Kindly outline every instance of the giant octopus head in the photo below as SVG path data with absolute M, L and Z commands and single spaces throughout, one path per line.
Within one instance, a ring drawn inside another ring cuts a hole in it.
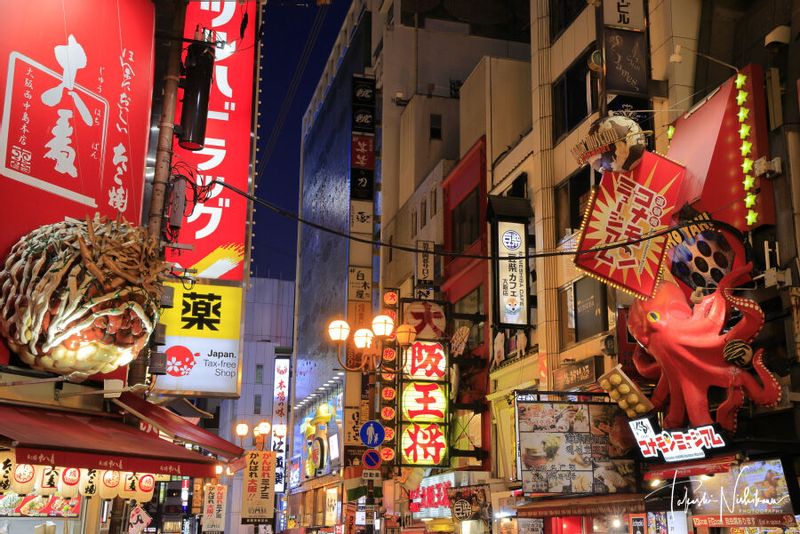
M 632 304 L 628 321 L 628 328 L 631 334 L 642 346 L 647 347 L 652 335 L 668 328 L 675 328 L 675 325 L 692 318 L 693 310 L 684 293 L 676 284 L 669 282 L 662 282 L 654 295 L 649 300 L 637 300 Z
M 72 219 L 40 227 L 25 236 L 13 246 L 0 274 L 0 331 L 10 347 L 22 360 L 33 368 L 62 375 L 78 372 L 90 374 L 111 372 L 134 359 L 147 342 L 157 320 L 160 300 L 159 277 L 165 269 L 154 243 L 147 238 L 145 229 L 120 221 L 105 220 L 95 216 L 94 220 L 79 221 Z

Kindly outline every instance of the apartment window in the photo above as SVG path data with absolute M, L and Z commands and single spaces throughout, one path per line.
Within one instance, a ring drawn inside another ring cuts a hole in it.
M 451 230 L 453 246 L 456 252 L 462 252 L 479 238 L 479 220 L 480 208 L 477 187 L 461 201 L 452 212 L 452 219 Z
M 427 220 L 427 199 L 422 199 L 420 207 L 420 229 L 424 228 L 426 224 Z
M 436 189 L 432 189 L 430 193 L 431 218 L 433 218 L 437 213 L 437 193 Z
M 588 4 L 587 0 L 549 0 L 550 8 L 550 35 L 551 43 L 555 42 L 561 34 L 581 13 Z
M 597 108 L 597 97 L 596 76 L 588 69 L 588 60 L 592 51 L 591 47 L 576 60 L 572 64 L 552 85 L 553 119 L 553 138 L 555 143 L 577 126 L 591 113 Z
M 556 239 L 559 240 L 578 230 L 584 213 L 587 207 L 590 196 L 590 180 L 592 171 L 589 166 L 584 166 L 556 187 L 555 193 L 557 232 Z
M 260 364 L 257 364 L 255 370 L 255 383 L 258 384 L 263 384 L 263 374 L 264 366 Z
M 608 318 L 606 290 L 603 284 L 593 278 L 585 277 L 558 290 L 559 299 L 560 337 L 562 349 L 608 330 Z
M 430 140 L 442 140 L 442 114 L 430 114 Z
M 412 238 L 416 236 L 417 232 L 417 213 L 418 212 L 414 211 L 411 216 L 411 236 Z
M 527 173 L 523 172 L 516 178 L 514 180 L 511 186 L 506 193 L 506 196 L 510 197 L 523 198 L 528 198 L 527 189 Z
M 458 301 L 453 306 L 453 310 L 455 314 L 479 314 L 483 313 L 481 287 L 478 287 Z M 462 326 L 467 326 L 471 328 L 470 332 L 469 345 L 473 348 L 477 347 L 483 344 L 484 340 L 483 324 L 479 321 L 467 319 L 461 319 L 455 318 L 453 322 L 455 330 Z
M 254 400 L 253 413 L 257 415 L 261 414 L 262 408 L 262 395 L 260 394 L 255 394 L 254 396 Z

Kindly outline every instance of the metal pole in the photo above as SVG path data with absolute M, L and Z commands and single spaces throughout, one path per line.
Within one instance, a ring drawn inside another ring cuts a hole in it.
M 164 81 L 164 93 L 161 116 L 159 126 L 159 133 L 148 223 L 148 231 L 152 239 L 160 240 L 161 230 L 166 194 L 166 188 L 170 174 L 174 129 L 175 112 L 180 72 L 180 62 L 183 43 L 181 39 L 184 30 L 186 5 L 184 0 L 174 0 L 175 9 L 173 18 L 172 37 L 170 41 L 170 51 Z

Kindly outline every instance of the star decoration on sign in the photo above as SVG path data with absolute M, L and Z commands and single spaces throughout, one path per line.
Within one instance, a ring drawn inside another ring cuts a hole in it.
M 748 208 L 752 208 L 755 204 L 758 196 L 753 193 L 748 193 L 745 198 L 745 207 Z
M 758 218 L 758 213 L 751 209 L 748 212 L 746 217 L 747 225 L 750 226 L 754 225 L 757 222 Z
M 740 150 L 742 156 L 747 156 L 751 153 L 752 147 L 752 143 L 748 141 L 743 141 L 741 145 Z
M 752 159 L 745 157 L 743 162 L 741 166 L 743 171 L 745 174 L 749 174 L 753 169 L 753 165 L 754 163 Z
M 744 139 L 748 137 L 749 137 L 751 128 L 751 126 L 747 124 L 743 123 L 740 128 L 738 132 L 740 136 L 740 139 Z
M 741 106 L 746 102 L 749 95 L 748 92 L 741 90 L 740 89 L 737 95 L 737 103 L 740 107 Z
M 746 75 L 742 73 L 738 73 L 735 81 L 735 85 L 737 89 L 742 89 L 742 88 L 745 84 L 747 79 Z
M 739 112 L 738 113 L 739 122 L 743 122 L 748 118 L 749 114 L 749 109 L 745 108 L 740 108 Z
M 745 175 L 743 182 L 743 186 L 746 191 L 751 189 L 754 188 L 754 177 L 750 175 Z

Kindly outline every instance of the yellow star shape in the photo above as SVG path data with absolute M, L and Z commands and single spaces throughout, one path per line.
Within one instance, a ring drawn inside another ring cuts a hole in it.
M 748 92 L 747 92 L 743 90 L 739 90 L 737 96 L 737 103 L 740 107 L 741 106 L 746 102 L 749 95 Z
M 739 73 L 736 78 L 735 85 L 737 89 L 742 89 L 742 88 L 745 84 L 747 80 L 747 76 L 743 73 Z
M 675 126 L 673 125 L 669 125 L 667 131 L 667 138 L 671 140 L 674 135 L 675 131 Z
M 743 122 L 748 118 L 749 114 L 749 109 L 743 107 L 738 111 L 738 116 L 739 122 Z
M 748 141 L 743 141 L 741 145 L 740 150 L 742 156 L 747 156 L 751 153 L 752 147 L 752 143 Z
M 744 139 L 748 137 L 749 137 L 751 128 L 751 126 L 745 123 L 743 123 L 738 131 L 740 136 L 740 139 Z
M 748 193 L 745 198 L 745 207 L 748 208 L 752 208 L 755 204 L 757 199 L 757 195 L 753 193 Z
M 750 208 L 746 216 L 746 221 L 748 226 L 752 226 L 753 225 L 757 222 L 758 218 L 758 213 Z
M 748 158 L 745 157 L 743 162 L 741 166 L 744 173 L 747 174 L 751 172 L 753 168 L 754 163 L 752 159 Z
M 745 175 L 743 182 L 742 181 L 745 191 L 747 191 L 753 188 L 755 184 L 755 180 L 753 176 L 748 174 L 749 175 Z

